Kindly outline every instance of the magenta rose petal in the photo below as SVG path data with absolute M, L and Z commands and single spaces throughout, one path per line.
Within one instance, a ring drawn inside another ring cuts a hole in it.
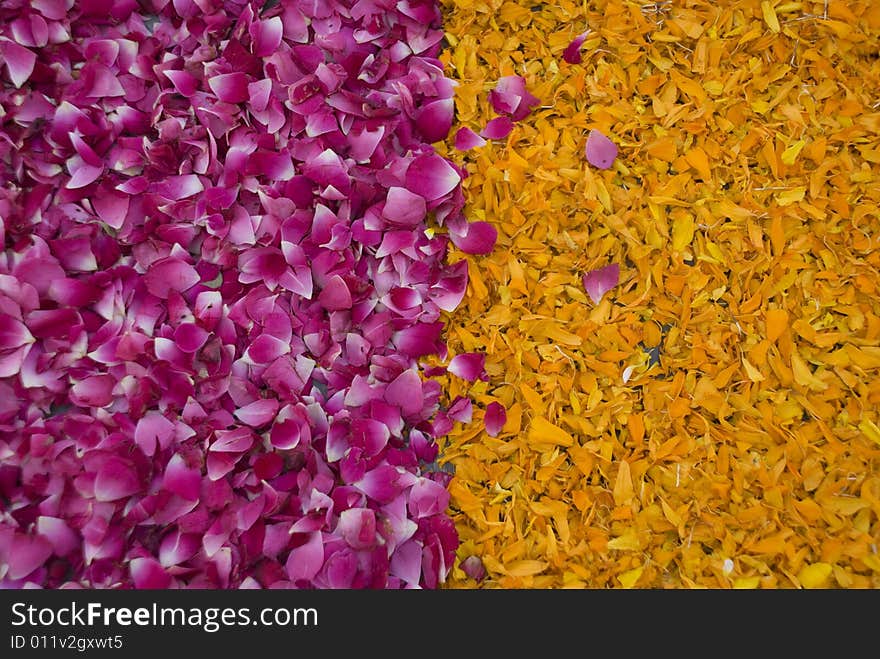
M 193 96 L 198 89 L 198 79 L 185 71 L 177 70 L 166 70 L 162 72 L 171 82 L 177 92 L 183 96 L 189 98 Z
M 235 417 L 247 425 L 254 428 L 262 426 L 274 419 L 279 407 L 278 401 L 274 399 L 261 399 L 238 409 L 235 413 Z
M 422 197 L 429 202 L 440 198 L 449 193 L 460 183 L 461 178 L 458 172 L 441 156 L 434 154 L 429 154 L 416 157 L 411 163 L 406 173 L 406 188 L 411 192 Z
M 158 298 L 167 299 L 172 291 L 182 292 L 187 290 L 200 281 L 200 276 L 194 267 L 185 262 L 173 257 L 169 257 L 155 262 L 151 265 L 144 279 L 147 289 Z
M 174 454 L 167 465 L 163 477 L 163 487 L 169 491 L 187 500 L 193 501 L 198 499 L 201 482 L 201 475 L 198 469 L 190 468 L 180 454 Z
M 451 97 L 433 101 L 422 107 L 419 111 L 416 118 L 416 125 L 427 143 L 432 143 L 444 140 L 451 129 L 454 117 L 454 101 Z
M 513 121 L 519 121 L 525 118 L 531 111 L 533 107 L 539 104 L 540 100 L 527 91 L 525 78 L 518 76 L 506 76 L 499 79 L 495 86 L 489 93 L 489 100 L 494 110 L 500 114 L 509 115 Z
M 71 528 L 64 519 L 50 516 L 41 516 L 37 518 L 36 527 L 36 531 L 38 535 L 48 539 L 52 546 L 52 552 L 58 556 L 66 556 L 81 544 L 81 539 L 78 533 Z
M 37 58 L 36 54 L 32 51 L 16 43 L 9 41 L 2 41 L 0 44 L 0 52 L 3 56 L 8 74 L 11 81 L 16 88 L 21 88 L 28 80 L 33 72 Z
M 331 311 L 349 309 L 352 307 L 352 298 L 351 293 L 344 279 L 338 275 L 333 275 L 326 283 L 318 297 L 318 301 L 327 309 Z
M 487 405 L 484 416 L 484 424 L 487 434 L 492 437 L 496 437 L 501 431 L 507 420 L 506 410 L 504 406 L 497 402 L 493 401 Z
M 134 467 L 128 461 L 112 456 L 105 460 L 99 468 L 95 478 L 94 485 L 95 499 L 100 502 L 111 502 L 134 495 L 141 490 L 141 482 Z
M 618 264 L 614 263 L 599 269 L 593 270 L 583 275 L 582 280 L 584 287 L 594 304 L 598 305 L 606 293 L 619 284 L 620 269 Z
M 20 533 L 15 533 L 12 538 L 11 546 L 8 552 L 7 561 L 7 577 L 14 580 L 23 579 L 40 567 L 49 559 L 53 552 L 52 544 L 45 538 L 40 535 L 27 535 Z
M 417 413 L 423 408 L 422 386 L 421 379 L 415 370 L 411 369 L 405 371 L 398 376 L 386 387 L 384 397 L 387 402 L 400 408 L 403 415 L 409 415 Z
M 206 330 L 194 323 L 182 323 L 174 330 L 174 340 L 177 345 L 183 352 L 190 353 L 194 353 L 204 345 L 210 335 Z
M 175 430 L 175 425 L 158 411 L 150 411 L 137 422 L 134 436 L 135 442 L 147 456 L 153 456 L 158 447 L 164 449 L 169 445 Z
M 590 131 L 588 138 L 585 151 L 587 161 L 594 166 L 601 169 L 607 169 L 611 167 L 618 153 L 618 147 L 607 137 L 598 130 L 594 129 Z
M 491 223 L 482 221 L 468 223 L 465 234 L 461 235 L 450 230 L 450 238 L 455 245 L 465 253 L 479 255 L 491 253 L 497 240 L 497 231 Z
M 494 140 L 498 140 L 506 138 L 512 132 L 513 126 L 513 121 L 508 117 L 502 116 L 491 119 L 479 134 L 484 138 Z
M 456 133 L 454 140 L 454 145 L 457 150 L 462 151 L 466 151 L 487 145 L 487 141 L 471 129 L 467 127 L 461 127 Z
M 249 99 L 249 95 L 248 86 L 249 82 L 248 77 L 243 73 L 238 72 L 233 73 L 217 75 L 208 79 L 208 85 L 220 101 L 234 104 L 241 103 Z
M 258 57 L 266 57 L 274 53 L 278 48 L 281 43 L 283 32 L 283 25 L 281 17 L 276 16 L 266 20 L 253 22 L 249 27 L 249 31 L 252 41 L 251 45 L 252 53 Z
M 286 562 L 285 569 L 289 579 L 293 582 L 301 580 L 311 580 L 320 570 L 324 562 L 324 545 L 321 532 L 317 531 L 309 534 L 308 540 L 303 544 L 291 550 Z
M 486 578 L 487 573 L 482 561 L 477 555 L 470 555 L 462 561 L 460 566 L 467 576 L 478 582 Z
M 475 381 L 481 378 L 485 372 L 484 368 L 485 364 L 485 354 L 481 353 L 463 353 L 453 357 L 447 366 L 447 370 L 454 375 L 463 379 L 471 381 Z
M 567 63 L 574 64 L 579 64 L 582 60 L 581 47 L 584 42 L 591 31 L 587 30 L 574 38 L 566 48 L 563 53 L 563 58 Z
M 35 341 L 34 337 L 25 324 L 6 313 L 0 312 L 0 351 L 13 349 Z
M 170 585 L 172 578 L 157 560 L 151 557 L 133 558 L 129 565 L 130 572 L 135 588 L 152 590 L 165 589 Z
M 425 198 L 402 187 L 391 187 L 388 191 L 382 213 L 385 218 L 394 223 L 402 226 L 413 227 L 420 223 L 426 216 L 426 203 Z
M 377 536 L 376 518 L 374 510 L 367 508 L 350 508 L 340 513 L 336 531 L 351 548 L 358 550 L 368 549 L 376 546 Z

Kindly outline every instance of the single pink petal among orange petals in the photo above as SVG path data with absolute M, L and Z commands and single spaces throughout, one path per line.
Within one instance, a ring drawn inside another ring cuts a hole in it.
M 566 48 L 563 54 L 563 59 L 570 64 L 578 64 L 582 62 L 581 47 L 582 45 L 590 33 L 590 29 L 575 37 L 572 41 Z
M 481 378 L 484 374 L 485 354 L 479 353 L 463 353 L 453 357 L 450 362 L 447 368 L 449 372 L 456 376 L 470 381 L 474 381 Z
M 484 146 L 487 142 L 487 141 L 476 133 L 471 128 L 463 127 L 456 132 L 454 145 L 457 150 L 462 151 L 466 151 L 475 148 Z
M 493 401 L 487 405 L 484 417 L 484 424 L 487 433 L 492 437 L 496 437 L 501 431 L 507 420 L 506 410 L 504 406 L 497 402 Z
M 607 137 L 598 130 L 592 129 L 588 137 L 585 151 L 586 158 L 590 164 L 601 169 L 607 169 L 611 167 L 618 153 L 618 147 Z
M 490 120 L 480 134 L 483 138 L 498 140 L 506 138 L 511 132 L 513 128 L 513 122 L 509 117 L 501 116 Z
M 583 275 L 582 280 L 584 287 L 594 304 L 598 305 L 601 301 L 605 293 L 617 286 L 619 282 L 620 272 L 619 265 L 615 263 L 589 272 Z

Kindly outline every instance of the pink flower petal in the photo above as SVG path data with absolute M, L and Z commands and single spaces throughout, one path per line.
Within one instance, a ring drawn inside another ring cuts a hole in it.
M 408 507 L 414 519 L 419 519 L 441 514 L 445 511 L 449 504 L 450 494 L 448 490 L 438 483 L 422 476 L 413 485 L 409 493 Z
M 563 60 L 571 64 L 579 64 L 582 60 L 581 47 L 584 42 L 591 31 L 588 28 L 588 30 L 576 36 L 566 48 L 563 53 Z
M 277 399 L 271 398 L 267 399 L 261 399 L 240 408 L 234 413 L 236 418 L 247 425 L 256 428 L 265 425 L 274 419 L 278 411 L 279 405 Z
M 390 565 L 390 573 L 400 579 L 411 587 L 418 587 L 421 578 L 422 558 L 422 549 L 421 545 L 412 540 L 398 546 L 391 558 Z
M 326 283 L 318 297 L 318 301 L 328 310 L 333 311 L 337 310 L 350 309 L 352 306 L 352 298 L 351 293 L 344 279 L 338 275 L 333 275 Z
M 248 87 L 249 81 L 247 75 L 239 72 L 217 75 L 208 79 L 208 84 L 210 88 L 221 101 L 228 103 L 236 104 L 248 100 L 249 96 Z
M 241 453 L 250 449 L 254 441 L 254 436 L 253 431 L 249 428 L 240 427 L 230 430 L 217 430 L 215 433 L 215 440 L 210 446 L 209 451 L 213 452 L 228 453 Z
M 618 153 L 618 147 L 607 137 L 596 129 L 590 131 L 587 141 L 585 151 L 588 162 L 594 166 L 601 169 L 607 169 L 611 167 Z
M 171 582 L 171 577 L 157 560 L 151 557 L 134 558 L 129 565 L 130 574 L 136 589 L 156 590 L 167 589 Z
M 450 373 L 464 379 L 471 381 L 475 381 L 481 378 L 485 373 L 484 369 L 485 363 L 485 354 L 481 353 L 461 353 L 452 358 L 447 368 Z
M 41 516 L 37 518 L 36 528 L 37 534 L 46 538 L 51 543 L 53 552 L 58 556 L 65 556 L 78 547 L 80 543 L 80 538 L 77 532 L 70 528 L 65 520 L 57 517 L 45 516 Z
M 201 542 L 196 534 L 185 534 L 176 529 L 164 537 L 159 548 L 159 563 L 163 568 L 167 568 L 175 566 L 185 562 L 194 556 L 201 546 Z
M 410 191 L 430 202 L 440 198 L 450 193 L 459 185 L 461 178 L 458 172 L 442 157 L 436 154 L 429 154 L 416 157 L 412 162 L 406 172 L 406 188 Z
M 491 223 L 483 221 L 472 222 L 467 225 L 467 233 L 463 236 L 450 230 L 449 236 L 453 243 L 464 252 L 470 254 L 487 254 L 493 251 L 497 238 L 497 231 Z
M 186 174 L 188 175 L 169 176 L 156 185 L 156 193 L 170 200 L 178 200 L 187 198 L 197 194 L 204 190 L 204 185 L 198 176 L 194 174 Z
M 187 290 L 199 282 L 201 278 L 195 268 L 186 262 L 173 257 L 169 257 L 153 262 L 144 278 L 147 289 L 150 293 L 161 299 L 167 299 L 172 291 L 182 292 Z
M 486 578 L 487 573 L 482 561 L 477 555 L 471 555 L 461 562 L 460 566 L 467 576 L 478 582 Z
M 128 497 L 141 491 L 141 483 L 135 470 L 129 462 L 111 455 L 100 467 L 95 478 L 94 485 L 95 499 L 100 502 L 109 502 Z
M 280 45 L 283 33 L 283 25 L 281 17 L 276 16 L 267 20 L 253 22 L 249 27 L 249 32 L 252 40 L 251 47 L 252 53 L 258 57 L 266 57 L 274 53 Z
M 451 128 L 454 117 L 454 98 L 445 98 L 433 101 L 422 107 L 417 114 L 415 123 L 425 141 L 429 143 L 439 142 L 446 138 Z
M 371 498 L 382 504 L 389 503 L 408 486 L 412 485 L 417 477 L 401 468 L 388 465 L 381 465 L 365 473 L 363 477 L 353 484 L 358 489 Z
M 508 115 L 515 121 L 521 120 L 529 114 L 532 108 L 540 103 L 538 99 L 527 91 L 525 79 L 520 76 L 506 76 L 499 79 L 495 87 L 489 93 L 489 100 L 496 112 Z
M 454 140 L 454 145 L 457 150 L 462 151 L 467 151 L 474 148 L 485 146 L 487 141 L 468 127 L 461 127 L 456 133 Z
M 175 425 L 158 411 L 150 411 L 138 421 L 134 436 L 135 442 L 147 456 L 154 456 L 157 446 L 163 449 L 168 447 L 175 432 Z
M 78 405 L 86 407 L 103 407 L 112 402 L 113 398 L 112 391 L 115 385 L 115 379 L 110 375 L 94 375 L 76 383 L 70 390 L 70 397 L 71 401 Z
M 188 72 L 180 70 L 166 70 L 162 72 L 171 82 L 178 93 L 185 97 L 189 98 L 193 96 L 198 89 L 198 80 Z
M 0 351 L 13 349 L 35 341 L 34 337 L 24 324 L 6 313 L 0 312 Z
M 493 401 L 487 405 L 484 417 L 484 424 L 487 434 L 492 437 L 496 437 L 501 431 L 507 420 L 506 410 L 502 404 Z
M 398 187 L 389 187 L 382 213 L 383 217 L 395 224 L 407 227 L 414 227 L 426 217 L 426 203 L 425 198 L 404 188 Z
M 52 554 L 53 550 L 52 544 L 45 538 L 39 535 L 27 535 L 20 533 L 14 533 L 8 553 L 7 560 L 8 569 L 5 576 L 13 580 L 23 579 L 44 564 Z
M 415 369 L 409 369 L 404 371 L 391 382 L 385 389 L 384 398 L 388 403 L 399 407 L 405 416 L 412 415 L 420 412 L 424 404 L 421 379 Z
M 174 330 L 174 340 L 178 348 L 187 353 L 193 353 L 199 350 L 205 343 L 209 337 L 209 333 L 201 327 L 193 323 L 182 323 Z
M 10 79 L 16 88 L 21 88 L 23 84 L 27 81 L 33 72 L 37 57 L 31 50 L 11 41 L 0 42 L 0 53 L 2 53 Z
M 74 156 L 68 160 L 67 165 L 71 175 L 65 187 L 68 189 L 79 189 L 88 186 L 99 178 L 103 172 L 103 166 L 95 166 L 86 164 L 80 156 Z
M 605 293 L 619 284 L 620 269 L 618 264 L 614 263 L 599 269 L 593 270 L 583 275 L 582 280 L 584 287 L 594 304 L 598 305 L 601 301 Z
M 341 511 L 335 532 L 351 547 L 356 550 L 369 549 L 377 545 L 376 518 L 373 509 L 363 508 L 352 508 Z
M 181 455 L 175 454 L 169 461 L 164 473 L 162 487 L 188 501 L 196 501 L 199 497 L 201 475 L 198 469 L 189 468 Z
M 510 134 L 513 128 L 513 122 L 509 117 L 501 116 L 490 120 L 480 134 L 484 138 L 495 140 L 504 139 Z
M 308 581 L 314 578 L 320 570 L 324 562 L 324 545 L 321 532 L 317 531 L 309 534 L 307 542 L 291 550 L 285 565 L 286 573 L 292 582 L 303 580 Z

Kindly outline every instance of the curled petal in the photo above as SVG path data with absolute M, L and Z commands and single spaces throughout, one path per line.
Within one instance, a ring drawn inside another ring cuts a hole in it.
M 579 64 L 582 60 L 581 47 L 584 42 L 591 31 L 589 29 L 575 37 L 566 48 L 563 53 L 563 60 L 571 64 Z
M 506 76 L 499 79 L 496 85 L 489 93 L 489 100 L 496 112 L 508 115 L 515 121 L 521 120 L 529 114 L 532 108 L 540 103 L 538 99 L 526 90 L 525 79 L 520 76 Z

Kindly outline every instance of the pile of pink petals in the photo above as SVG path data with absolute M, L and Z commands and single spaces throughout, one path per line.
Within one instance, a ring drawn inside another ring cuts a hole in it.
M 436 468 L 437 438 L 472 414 L 470 400 L 459 399 L 446 408 L 426 355 L 446 356 L 440 313 L 457 308 L 467 286 L 467 261 L 446 262 L 450 237 L 477 254 L 494 246 L 495 229 L 462 218 L 461 172 L 430 146 L 447 135 L 453 119 L 453 90 L 437 58 L 442 34 L 436 0 L 5 0 L 0 7 L 0 424 L 0 588 L 433 588 L 444 582 L 459 540 L 448 514 L 448 474 Z M 452 372 L 468 379 L 485 378 L 481 355 L 466 355 L 454 363 Z M 490 411 L 494 433 L 503 410 Z

